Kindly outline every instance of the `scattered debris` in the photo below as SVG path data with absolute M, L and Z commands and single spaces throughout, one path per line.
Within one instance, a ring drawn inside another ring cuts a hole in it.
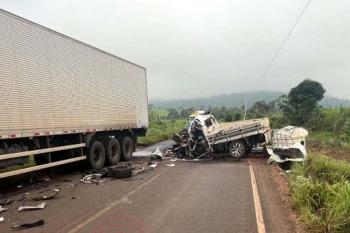
M 0 206 L 4 206 L 9 205 L 13 203 L 13 200 L 9 198 L 4 199 L 0 200 Z
M 4 217 L 0 217 L 0 223 L 3 222 L 4 222 Z
M 7 211 L 9 209 L 1 206 L 0 207 L 0 213 L 3 212 Z
M 46 202 L 42 202 L 41 204 L 34 206 L 20 206 L 18 209 L 19 212 L 26 210 L 33 210 L 44 209 L 46 205 Z
M 134 175 L 138 174 L 145 171 L 148 165 L 153 170 L 156 166 L 157 168 L 157 163 L 149 162 L 147 162 L 147 163 L 143 163 L 135 165 L 133 165 L 130 163 L 122 163 L 112 166 L 106 168 L 98 172 L 84 176 L 81 180 L 83 183 L 88 184 L 97 184 L 112 180 L 113 179 L 118 179 L 129 178 Z
M 82 182 L 86 184 L 98 184 L 103 183 L 112 179 L 110 178 L 105 177 L 105 174 L 95 173 L 97 174 L 89 174 L 85 176 L 81 179 L 81 183 Z
M 308 135 L 308 131 L 304 128 L 292 126 L 289 126 L 279 129 L 273 131 L 272 136 L 272 147 L 268 147 L 267 151 L 270 156 L 267 163 L 275 162 L 280 163 L 297 162 L 301 162 L 305 160 L 307 156 L 306 145 L 306 139 Z
M 50 178 L 46 176 L 44 177 L 39 177 L 37 178 L 38 182 L 46 182 L 50 181 Z
M 44 223 L 44 220 L 40 219 L 42 220 L 39 220 L 35 222 L 29 223 L 25 223 L 17 225 L 12 226 L 12 229 L 18 229 L 16 230 L 25 229 L 41 226 L 44 225 L 45 221 Z
M 155 151 L 152 153 L 151 158 L 153 160 L 163 160 L 164 158 L 164 156 L 160 150 L 160 149 L 158 146 Z
M 60 191 L 59 189 L 53 189 L 53 190 L 44 195 L 41 195 L 31 198 L 35 201 L 39 201 L 48 200 L 52 199 L 56 197 Z
M 173 163 L 169 163 L 167 164 L 166 165 L 166 166 L 171 167 L 175 167 L 175 164 Z
M 148 163 L 145 163 L 137 165 L 133 167 L 132 168 L 132 175 L 135 175 L 144 171 L 145 171 L 146 167 Z
M 25 200 L 27 196 L 28 195 L 23 194 L 18 198 L 17 197 L 16 202 L 21 202 Z
M 214 156 L 212 156 L 208 158 L 196 159 L 198 158 L 194 159 L 182 159 L 176 161 L 185 162 L 193 162 L 206 161 L 210 161 L 214 159 Z
M 174 152 L 174 151 L 170 149 L 168 149 L 164 151 L 164 156 L 167 157 L 174 156 L 177 154 L 175 153 Z

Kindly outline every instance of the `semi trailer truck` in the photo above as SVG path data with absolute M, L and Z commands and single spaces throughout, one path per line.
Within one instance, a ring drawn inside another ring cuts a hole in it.
M 130 160 L 135 149 L 137 137 L 145 135 L 148 127 L 148 110 L 146 68 L 138 65 L 97 48 L 20 17 L 0 8 L 0 178 L 26 173 L 69 163 L 86 160 L 92 168 L 96 169 L 115 164 L 122 160 Z M 30 160 L 35 160 L 35 166 L 15 170 L 9 169 L 13 166 L 25 164 Z

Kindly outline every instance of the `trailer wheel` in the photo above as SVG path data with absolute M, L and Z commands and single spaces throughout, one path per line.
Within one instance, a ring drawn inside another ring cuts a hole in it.
M 245 143 L 241 141 L 232 141 L 229 146 L 229 152 L 232 157 L 236 159 L 239 159 L 245 156 L 247 151 L 247 149 Z
M 122 155 L 124 160 L 127 161 L 131 159 L 132 157 L 133 152 L 134 150 L 133 146 L 133 142 L 131 138 L 132 137 L 126 136 L 122 139 Z
M 88 160 L 88 161 L 90 165 L 93 169 L 99 169 L 103 168 L 105 161 L 105 150 L 103 145 L 100 141 L 96 141 L 94 142 L 93 142 L 89 149 Z
M 114 139 L 108 139 L 106 143 L 106 155 L 107 161 L 109 165 L 114 165 L 120 161 L 121 155 L 121 148 L 120 144 L 118 140 L 113 138 Z

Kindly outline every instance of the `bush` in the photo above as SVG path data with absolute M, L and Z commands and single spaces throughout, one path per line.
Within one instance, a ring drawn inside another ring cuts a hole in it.
M 350 232 L 350 164 L 345 161 L 335 160 L 322 156 L 310 156 L 308 160 L 303 164 L 296 164 L 294 167 L 294 172 L 290 175 L 289 180 L 294 204 L 300 214 L 300 222 L 304 228 L 312 232 L 329 233 L 333 232 L 340 233 Z
M 140 137 L 138 142 L 143 143 L 150 144 L 165 140 L 170 139 L 171 134 L 177 133 L 186 126 L 187 122 L 186 120 L 180 119 L 174 119 L 170 120 L 151 120 L 149 126 L 146 137 Z

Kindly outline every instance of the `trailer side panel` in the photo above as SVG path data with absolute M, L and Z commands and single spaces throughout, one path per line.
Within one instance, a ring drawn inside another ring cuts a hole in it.
M 147 91 L 146 84 L 146 72 L 144 68 L 53 31 L 44 27 L 18 17 L 0 9 L 0 84 L 1 88 L 0 99 L 1 106 L 0 115 L 0 138 L 35 136 L 41 134 L 58 134 L 66 132 L 81 132 L 93 130 L 101 130 L 131 128 L 146 128 L 148 124 Z

